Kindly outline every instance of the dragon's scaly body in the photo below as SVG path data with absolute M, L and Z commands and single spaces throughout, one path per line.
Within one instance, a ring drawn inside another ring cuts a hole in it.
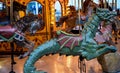
M 38 59 L 47 54 L 56 53 L 58 53 L 68 55 L 77 55 L 81 56 L 86 59 L 89 60 L 93 59 L 97 57 L 110 51 L 114 52 L 116 51 L 116 47 L 107 45 L 108 44 L 97 44 L 95 40 L 94 39 L 96 33 L 100 22 L 103 20 L 107 20 L 114 16 L 115 14 L 116 16 L 116 14 L 105 9 L 98 9 L 96 13 L 96 14 L 93 15 L 88 21 L 85 25 L 83 31 L 82 30 L 82 35 L 75 35 L 66 33 L 62 31 L 57 31 L 58 37 L 50 40 L 50 41 L 47 42 L 37 47 L 38 48 L 34 50 L 30 55 L 24 66 L 24 73 L 44 73 L 46 72 L 42 72 L 36 71 L 36 70 L 34 66 L 35 63 Z

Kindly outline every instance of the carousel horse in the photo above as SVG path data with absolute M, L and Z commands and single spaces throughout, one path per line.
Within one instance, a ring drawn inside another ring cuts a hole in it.
M 117 34 L 117 30 L 118 32 L 120 29 L 120 25 L 119 20 L 115 17 L 111 19 L 109 23 L 106 24 L 111 24 L 106 26 L 105 26 L 100 29 L 100 32 L 101 30 L 102 34 L 97 34 L 95 38 L 94 39 L 99 43 L 105 43 L 111 45 L 116 45 L 118 36 Z M 120 62 L 120 57 L 119 52 L 114 52 L 116 53 L 110 53 L 103 55 L 102 55 L 98 57 L 97 56 L 97 61 L 98 61 L 102 68 L 103 72 L 108 73 L 118 73 L 120 71 L 119 66 L 120 68 L 119 60 Z M 113 39 L 114 37 L 115 41 L 114 43 Z M 113 32 L 114 30 L 114 34 Z
M 92 1 L 94 0 L 85 0 L 82 7 L 82 11 L 86 16 L 87 14 L 89 18 L 95 11 L 97 7 L 100 7 L 94 2 Z
M 79 27 L 79 24 L 81 24 L 82 27 L 83 25 L 88 19 L 87 15 L 84 13 L 83 12 L 81 9 L 80 14 L 78 10 L 77 12 L 74 6 L 69 6 L 69 13 L 67 15 L 60 17 L 59 21 L 55 24 L 57 24 L 57 27 L 62 26 L 65 21 L 66 27 L 66 29 L 65 30 L 63 29 L 65 31 L 69 33 L 75 33 L 71 30 L 73 29 L 77 29 L 76 25 L 77 26 L 78 25 Z M 80 15 L 80 22 L 79 21 L 79 13 Z M 78 28 L 78 29 L 79 29 L 80 28 Z
M 120 20 L 117 20 L 119 19 L 115 16 L 114 18 L 110 19 L 110 21 L 106 22 L 107 21 L 102 21 L 100 24 L 99 28 L 98 29 L 98 33 L 101 33 L 99 34 L 103 36 L 106 35 L 106 31 L 108 33 L 108 37 L 111 38 L 111 41 L 114 37 L 115 41 L 115 44 L 117 44 L 117 42 L 118 36 L 117 38 L 118 34 L 117 34 L 120 29 L 119 23 L 120 25 Z M 103 26 L 106 24 L 107 26 Z M 108 24 L 109 24 L 110 25 L 108 25 Z M 105 32 L 104 33 L 104 31 L 105 31 Z M 104 39 L 104 41 L 105 41 L 105 40 Z
M 44 28 L 44 23 L 41 17 L 37 18 L 39 17 L 36 15 L 28 15 L 30 16 L 25 16 L 19 20 L 15 22 L 12 24 L 11 24 L 4 26 L 0 26 L 0 42 L 6 41 L 7 42 L 15 42 L 17 46 L 18 45 L 21 46 L 25 48 L 26 48 L 30 49 L 25 53 L 24 54 L 19 56 L 19 58 L 23 58 L 29 55 L 32 51 L 34 47 L 34 43 L 26 38 L 25 39 L 25 35 L 28 31 L 32 36 L 33 33 L 34 35 L 37 30 L 42 30 L 43 26 Z
M 94 10 L 99 6 L 91 0 L 85 0 L 85 2 L 83 4 L 82 10 L 76 10 L 74 6 L 69 6 L 69 14 L 66 15 L 61 17 L 59 21 L 57 22 L 57 26 L 59 26 L 63 24 L 65 22 L 67 27 L 66 28 L 64 31 L 68 32 L 72 33 L 70 32 L 75 33 L 71 30 L 76 29 L 81 30 L 82 30 L 82 29 L 84 27 L 84 23 L 87 22 L 88 18 L 91 17 L 92 13 L 96 11 Z M 81 29 L 79 27 L 80 25 L 82 28 Z M 78 25 L 78 28 L 77 26 Z
M 54 38 L 39 46 L 32 52 L 26 61 L 24 65 L 24 73 L 45 73 L 47 72 L 42 72 L 36 71 L 36 68 L 34 66 L 35 62 L 42 57 L 47 54 L 56 54 L 58 53 L 62 55 L 67 55 L 67 56 L 71 55 L 76 56 L 80 56 L 89 61 L 90 60 L 91 60 L 100 56 L 101 55 L 111 52 L 116 52 L 117 48 L 115 46 L 106 44 L 102 43 L 104 44 L 98 44 L 94 39 L 98 27 L 100 22 L 104 20 L 108 21 L 117 14 L 114 12 L 112 12 L 107 9 L 103 9 L 97 8 L 96 13 L 91 16 L 91 18 L 89 18 L 88 22 L 86 22 L 82 31 L 82 35 L 77 35 L 71 34 L 61 31 L 57 31 L 57 35 L 59 35 L 55 38 Z

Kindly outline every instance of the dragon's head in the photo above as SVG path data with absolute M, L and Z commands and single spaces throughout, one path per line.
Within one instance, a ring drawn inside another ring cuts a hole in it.
M 107 20 L 107 21 L 111 19 L 113 17 L 117 15 L 117 12 L 113 11 L 108 10 L 110 9 L 97 8 L 96 10 L 96 14 L 99 18 L 103 20 Z

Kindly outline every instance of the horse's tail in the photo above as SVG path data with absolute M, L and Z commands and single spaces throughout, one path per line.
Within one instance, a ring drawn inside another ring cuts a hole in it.
M 42 72 L 40 72 L 36 71 L 35 67 L 34 66 L 35 62 L 39 59 L 45 55 L 47 55 L 51 53 L 55 53 L 59 50 L 60 46 L 59 43 L 55 42 L 58 40 L 55 39 L 53 39 L 39 46 L 32 52 L 24 65 L 24 73 L 47 73 L 45 72 L 40 71 Z

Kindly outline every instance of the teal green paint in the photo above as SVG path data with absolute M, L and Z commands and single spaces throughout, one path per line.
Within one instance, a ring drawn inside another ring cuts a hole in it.
M 96 32 L 100 22 L 103 20 L 108 20 L 112 17 L 116 15 L 116 13 L 115 12 L 111 12 L 108 10 L 104 9 L 100 9 L 98 8 L 95 15 L 94 13 L 93 15 L 88 21 L 85 25 L 83 30 L 82 33 L 82 41 L 80 41 L 80 39 L 77 40 L 79 44 L 77 45 L 79 46 L 74 46 L 73 44 L 75 41 L 72 42 L 70 46 L 70 48 L 65 46 L 65 44 L 69 42 L 69 41 L 73 36 L 77 36 L 75 35 L 66 33 L 62 31 L 58 31 L 57 33 L 59 37 L 60 34 L 64 34 L 67 36 L 57 39 L 58 38 L 54 38 L 39 46 L 32 52 L 27 60 L 24 65 L 24 73 L 44 73 L 46 72 L 36 71 L 36 70 L 34 66 L 35 62 L 43 56 L 47 54 L 55 53 L 55 54 L 57 53 L 67 55 L 72 55 L 81 56 L 87 60 L 90 60 L 95 58 L 110 51 L 115 52 L 117 50 L 115 46 L 110 46 L 107 44 L 97 44 L 97 43 L 94 39 Z M 59 41 L 67 37 L 68 37 L 69 37 L 69 39 L 61 45 L 60 46 Z

